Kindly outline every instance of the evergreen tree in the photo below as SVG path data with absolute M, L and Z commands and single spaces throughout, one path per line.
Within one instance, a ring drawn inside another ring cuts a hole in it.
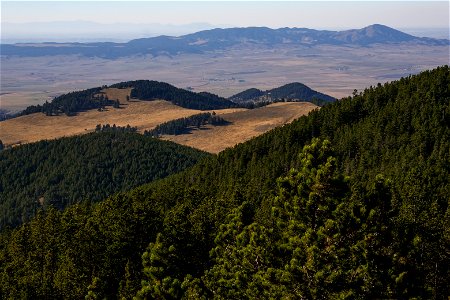
M 136 299 L 146 299 L 150 298 L 157 299 L 176 299 L 180 298 L 181 288 L 181 282 L 176 277 L 179 272 L 177 265 L 177 259 L 175 252 L 175 247 L 172 245 L 167 245 L 162 234 L 158 234 L 155 242 L 149 244 L 147 251 L 143 254 L 142 259 L 144 268 L 143 272 L 147 279 L 142 281 L 142 289 L 136 294 Z

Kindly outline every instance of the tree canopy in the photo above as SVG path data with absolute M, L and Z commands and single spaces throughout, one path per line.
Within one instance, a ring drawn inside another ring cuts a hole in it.
M 105 125 L 102 132 L 48 141 L 44 141 L 0 151 L 0 227 L 15 226 L 33 217 L 38 209 L 45 209 L 50 206 L 62 209 L 69 205 L 83 201 L 97 202 L 119 191 L 124 191 L 156 179 L 162 178 L 192 166 L 209 154 L 173 143 L 158 140 L 135 133 L 126 133 L 127 127 L 107 130 Z

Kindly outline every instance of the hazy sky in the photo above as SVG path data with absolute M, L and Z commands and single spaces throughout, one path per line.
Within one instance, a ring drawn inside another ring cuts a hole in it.
M 432 27 L 449 28 L 449 1 L 434 2 L 430 1 L 320 1 L 291 1 L 287 2 L 253 1 L 248 2 L 238 1 L 219 2 L 213 1 L 202 1 L 198 2 L 184 1 L 180 2 L 170 1 L 161 2 L 151 1 L 124 2 L 118 1 L 101 1 L 97 2 L 85 1 L 52 1 L 48 2 L 36 1 L 7 1 L 1 0 L 1 22 L 23 23 L 28 22 L 69 21 L 81 20 L 103 23 L 143 23 L 184 24 L 202 22 L 218 25 L 237 26 L 266 26 L 274 28 L 283 27 L 338 28 L 360 28 L 376 22 L 397 28 L 428 28 Z

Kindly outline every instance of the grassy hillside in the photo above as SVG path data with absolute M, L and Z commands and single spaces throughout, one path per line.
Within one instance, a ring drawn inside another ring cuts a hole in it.
M 134 101 L 122 106 L 119 108 L 109 107 L 103 111 L 92 110 L 81 112 L 74 116 L 59 115 L 50 117 L 40 113 L 35 113 L 0 122 L 0 139 L 7 145 L 21 144 L 38 141 L 45 139 L 52 139 L 86 133 L 93 131 L 97 124 L 115 124 L 118 126 L 124 126 L 129 125 L 137 128 L 141 131 L 152 129 L 159 124 L 165 122 L 175 119 L 192 115 L 201 111 L 182 108 L 166 101 L 156 100 L 158 101 Z
M 173 174 L 191 166 L 208 155 L 205 153 L 169 142 L 161 141 L 137 134 L 115 132 L 110 133 L 95 133 L 79 136 L 35 143 L 0 151 L 0 228 L 17 225 L 32 218 L 39 208 L 55 207 L 61 209 L 73 204 L 85 201 L 97 202 L 116 192 L 128 190 L 139 185 Z
M 213 94 L 207 93 L 196 93 L 175 87 L 167 83 L 147 80 L 138 80 L 136 81 L 123 82 L 111 85 L 111 87 L 118 95 L 123 95 L 116 90 L 123 89 L 125 93 L 130 93 L 130 98 L 138 99 L 148 101 L 161 99 L 169 101 L 178 106 L 190 109 L 206 110 L 230 108 L 238 106 L 235 103 Z M 123 101 L 116 99 L 108 99 L 108 93 L 103 89 L 99 87 L 85 90 L 72 92 L 55 97 L 51 102 L 47 102 L 42 105 L 29 106 L 20 114 L 25 115 L 41 112 L 49 116 L 64 114 L 68 116 L 73 116 L 80 112 L 95 109 L 103 110 L 108 106 L 114 106 L 118 108 Z
M 249 110 L 243 110 L 226 113 L 222 111 L 216 111 L 218 116 L 230 123 L 224 126 L 207 126 L 198 130 L 193 130 L 190 134 L 176 135 L 166 135 L 161 138 L 212 153 L 218 153 L 237 144 L 245 142 L 266 132 L 272 129 L 289 123 L 301 116 L 306 115 L 313 110 L 319 108 L 313 104 L 308 102 L 300 103 L 283 103 L 270 104 L 266 106 Z
M 112 197 L 92 206 L 75 205 L 61 213 L 50 211 L 13 231 L 4 233 L 0 242 L 1 292 L 2 297 L 54 298 L 115 297 L 208 299 L 213 298 L 259 299 L 264 298 L 445 298 L 448 294 L 449 273 L 448 198 L 450 191 L 450 71 L 446 66 L 393 82 L 366 89 L 362 94 L 327 105 L 295 121 L 202 162 L 187 171 Z
M 166 101 L 157 100 L 153 101 L 132 101 L 122 106 L 118 109 L 111 107 L 103 111 L 92 110 L 80 113 L 75 116 L 68 116 L 62 115 L 49 117 L 39 113 L 23 116 L 0 122 L 0 138 L 6 146 L 16 145 L 39 141 L 45 139 L 52 139 L 80 134 L 84 134 L 94 131 L 97 124 L 107 124 L 119 126 L 128 126 L 137 127 L 140 134 L 153 129 L 158 125 L 175 119 L 188 117 L 203 112 L 198 110 L 185 109 Z M 250 110 L 239 108 L 224 109 L 211 111 L 231 122 L 228 126 L 209 127 L 194 131 L 190 134 L 186 134 L 174 137 L 162 137 L 178 143 L 213 153 L 217 153 L 227 148 L 250 139 L 278 126 L 284 125 L 316 108 L 312 103 L 276 103 L 261 108 Z M 116 99 L 119 89 L 107 89 L 106 93 L 110 95 L 110 99 Z M 122 102 L 124 97 L 119 98 Z

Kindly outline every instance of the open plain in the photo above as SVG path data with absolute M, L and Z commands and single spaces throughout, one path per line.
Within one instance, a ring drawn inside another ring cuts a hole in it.
M 340 46 L 324 45 L 295 47 L 286 45 L 269 47 L 243 47 L 237 46 L 225 51 L 208 52 L 201 54 L 191 54 L 125 57 L 114 59 L 93 58 L 72 55 L 68 56 L 21 57 L 9 56 L 1 56 L 1 110 L 19 111 L 29 105 L 43 103 L 62 93 L 131 80 L 147 79 L 167 82 L 181 88 L 187 88 L 196 92 L 206 91 L 227 97 L 249 88 L 269 89 L 293 82 L 300 82 L 320 92 L 339 98 L 350 95 L 356 89 L 361 90 L 369 86 L 387 82 L 405 76 L 448 63 L 449 46 L 432 46 L 413 44 L 377 44 L 366 47 L 356 46 Z

